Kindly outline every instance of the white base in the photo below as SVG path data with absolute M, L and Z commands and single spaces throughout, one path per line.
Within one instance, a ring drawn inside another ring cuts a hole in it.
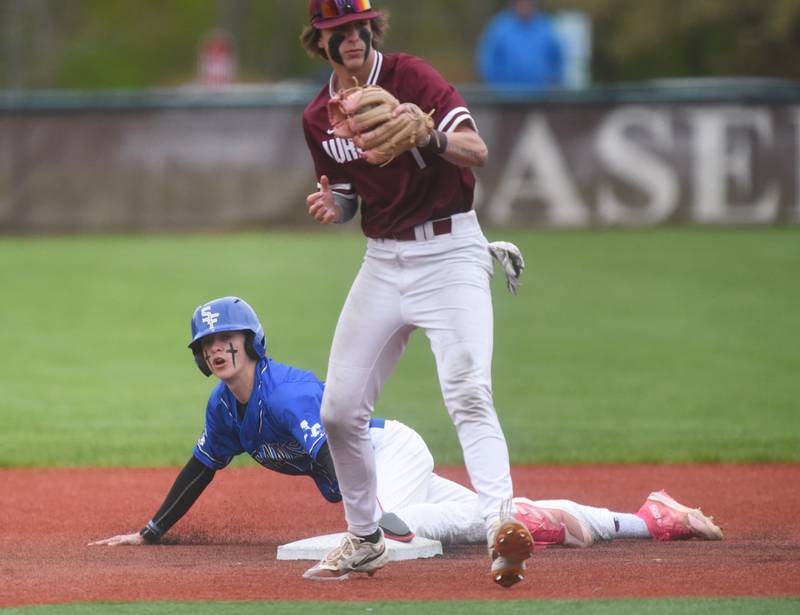
M 277 560 L 321 560 L 333 549 L 338 546 L 345 533 L 338 533 L 318 536 L 305 539 L 279 546 L 277 550 Z M 387 539 L 386 544 L 391 561 L 408 560 L 433 557 L 437 555 L 442 555 L 442 547 L 439 541 L 418 537 L 409 542 L 405 543 Z

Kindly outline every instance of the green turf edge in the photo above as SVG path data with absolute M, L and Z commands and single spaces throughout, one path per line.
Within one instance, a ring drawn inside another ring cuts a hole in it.
M 500 615 L 527 614 L 535 611 L 536 615 L 593 614 L 636 615 L 738 613 L 750 615 L 796 613 L 800 610 L 800 598 L 744 598 L 689 598 L 642 600 L 529 600 L 404 602 L 162 602 L 109 603 L 105 602 L 19 607 L 2 609 L 3 615 L 63 615 L 99 614 L 126 615 L 174 614 L 179 615 L 243 615 L 271 613 L 294 615 L 336 615 L 342 613 L 365 613 L 389 615 L 424 615 L 429 613 L 439 615 L 485 614 Z

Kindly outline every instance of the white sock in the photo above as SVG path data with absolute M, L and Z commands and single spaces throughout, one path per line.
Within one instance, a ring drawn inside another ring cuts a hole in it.
M 650 538 L 651 536 L 645 522 L 638 515 L 631 513 L 624 513 L 612 512 L 614 521 L 615 531 L 614 538 Z

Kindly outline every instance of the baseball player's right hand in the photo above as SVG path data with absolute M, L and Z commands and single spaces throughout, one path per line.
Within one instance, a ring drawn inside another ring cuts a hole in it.
M 313 218 L 322 224 L 329 224 L 337 222 L 341 217 L 342 211 L 335 203 L 327 175 L 320 176 L 320 191 L 310 194 L 307 198 L 307 202 L 309 213 Z
M 117 535 L 109 538 L 95 541 L 88 543 L 88 546 L 99 545 L 111 546 L 130 545 L 141 545 L 146 543 L 144 539 L 137 531 L 137 533 Z

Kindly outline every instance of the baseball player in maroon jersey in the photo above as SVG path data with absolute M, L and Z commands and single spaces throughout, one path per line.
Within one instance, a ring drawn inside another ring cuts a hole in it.
M 521 580 L 534 541 L 515 514 L 507 444 L 494 408 L 491 384 L 493 316 L 490 288 L 492 257 L 472 206 L 475 181 L 471 168 L 485 165 L 488 153 L 465 101 L 452 85 L 422 59 L 411 55 L 382 53 L 378 48 L 388 27 L 388 16 L 373 8 L 369 0 L 309 0 L 309 21 L 300 38 L 307 51 L 327 60 L 333 70 L 330 80 L 303 112 L 303 129 L 319 180 L 317 190 L 306 198 L 310 215 L 322 224 L 347 222 L 360 207 L 362 229 L 367 238 L 366 255 L 340 315 L 331 348 L 321 413 L 343 497 L 348 533 L 341 545 L 303 575 L 311 579 L 337 579 L 356 571 L 372 574 L 388 562 L 376 501 L 375 459 L 369 436 L 369 421 L 375 402 L 415 329 L 422 328 L 431 342 L 446 408 L 454 423 L 487 532 L 493 579 L 505 588 Z M 414 103 L 435 120 L 426 144 L 401 154 L 380 168 L 364 161 L 354 141 L 333 136 L 326 105 L 335 93 L 354 84 L 382 86 L 402 103 Z

